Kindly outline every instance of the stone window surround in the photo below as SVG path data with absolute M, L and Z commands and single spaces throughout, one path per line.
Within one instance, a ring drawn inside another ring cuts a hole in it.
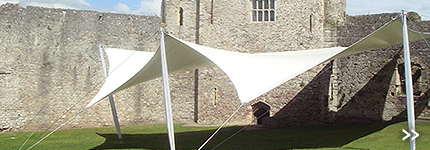
M 252 0 L 251 9 L 251 18 L 252 22 L 264 22 L 275 21 L 276 19 L 276 14 L 275 12 L 276 4 L 275 0 Z

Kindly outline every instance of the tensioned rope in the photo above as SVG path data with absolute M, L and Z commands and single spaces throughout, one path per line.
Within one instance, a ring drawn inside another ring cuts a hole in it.
M 230 136 L 223 141 L 221 142 L 217 145 L 210 149 L 212 150 L 218 147 L 227 141 L 232 138 L 239 133 L 245 129 L 249 126 L 253 124 L 251 123 L 247 125 L 242 128 L 235 133 Z M 270 112 L 268 111 L 267 111 L 258 117 L 253 120 L 257 119 L 255 120 L 257 120 L 264 116 L 266 114 Z M 328 70 L 328 69 L 332 69 L 329 67 L 328 68 L 324 68 L 326 69 L 320 71 L 320 72 L 324 72 Z M 321 76 L 321 74 L 317 74 L 315 77 L 315 78 Z
M 218 128 L 204 143 L 200 146 L 198 150 L 201 150 L 219 131 L 232 117 L 241 107 L 243 107 L 244 104 L 242 104 L 226 121 L 219 127 Z M 227 138 L 223 141 L 211 149 L 214 149 L 218 147 L 236 135 L 250 125 L 251 124 L 249 124 L 230 136 L 230 137 Z M 424 38 L 421 34 L 420 32 L 420 35 L 422 36 L 423 40 Z M 395 20 L 398 16 L 395 18 L 392 19 Z M 385 25 L 388 24 L 387 22 Z M 367 40 L 369 39 L 364 39 Z M 373 36 L 372 34 L 371 36 Z
M 208 138 L 198 150 L 201 150 L 214 136 L 231 118 L 243 105 L 243 104 L 225 121 L 209 138 Z M 232 138 L 239 133 L 245 129 L 252 124 L 248 124 L 248 125 L 242 128 L 224 140 L 212 148 L 210 149 L 212 150 L 218 147 L 227 141 Z M 423 33 L 419 31 L 413 22 L 412 23 L 412 24 L 417 32 L 419 33 L 422 38 L 429 48 L 430 48 L 430 44 L 427 41 L 422 34 Z M 258 119 L 265 115 L 265 114 L 269 112 L 267 110 L 266 112 L 257 118 Z
M 34 116 L 32 119 L 30 119 L 29 123 L 25 124 L 24 128 L 20 131 L 16 137 L 15 135 L 15 139 L 29 126 L 32 122 L 48 105 L 54 98 L 54 96 L 58 94 L 61 90 L 62 89 L 58 89 L 53 95 L 42 107 Z M 23 147 L 30 139 L 36 131 L 42 124 L 39 124 L 32 132 L 29 136 L 24 142 L 19 149 L 20 150 L 23 148 Z M 65 13 L 63 11 L 63 21 L 61 26 L 61 30 L 65 29 L 64 28 L 65 17 Z M 47 86 L 47 85 L 46 81 L 41 83 L 45 85 L 43 86 Z M 63 35 L 63 31 L 61 31 L 61 38 Z M 75 91 L 71 94 L 73 95 L 76 91 Z M 59 87 L 62 88 L 63 88 L 63 86 Z M 60 48 L 63 46 L 58 47 Z
M 44 108 L 48 106 L 48 105 L 54 98 L 52 95 L 51 99 L 48 100 L 42 107 L 34 116 L 32 119 L 30 119 L 29 123 L 25 124 L 21 131 L 19 131 L 19 132 L 15 137 L 15 139 L 26 129 L 28 125 L 30 125 L 35 118 L 41 113 Z M 37 128 L 38 129 L 41 124 L 39 124 L 32 132 L 29 137 L 29 138 L 27 138 L 24 143 L 19 149 L 19 150 L 23 149 L 22 148 L 29 139 L 35 132 Z M 64 27 L 65 15 L 63 12 L 63 21 L 61 26 L 61 30 L 63 30 Z M 54 96 L 58 94 L 60 91 L 61 90 L 57 90 L 57 91 L 54 95 Z M 47 86 L 47 83 L 45 82 L 40 82 L 46 86 Z M 60 36 L 61 34 L 61 38 L 63 35 L 63 31 L 61 31 Z M 61 88 L 64 86 L 59 87 Z M 61 46 L 60 47 L 61 49 Z
M 75 103 L 70 107 L 69 108 L 66 112 L 59 116 L 63 116 L 64 116 L 69 113 L 72 109 L 86 97 L 102 83 L 106 80 L 104 79 L 99 82 L 83 96 Z M 54 126 L 54 125 L 62 118 L 60 117 L 54 121 L 49 127 L 42 132 L 42 133 L 46 132 Z M 30 147 L 33 147 L 49 136 L 58 129 L 52 131 L 48 134 L 39 141 L 34 144 Z M 73 118 L 74 118 L 79 114 L 85 110 L 86 109 L 83 109 L 72 117 Z M 65 123 L 66 123 L 70 121 L 70 119 L 66 121 L 64 121 L 66 122 L 59 126 L 61 127 L 65 125 Z M 27 138 L 29 139 L 34 134 L 32 134 Z M 35 139 L 37 139 L 41 136 L 44 134 L 42 134 Z M 26 142 L 21 146 L 22 148 L 26 143 Z
M 411 23 L 415 29 L 415 31 L 419 33 L 421 37 L 422 38 L 429 48 L 430 48 L 430 45 L 427 40 L 426 40 L 422 34 L 424 32 L 419 31 L 417 27 L 415 25 L 413 21 L 408 21 L 410 22 L 411 22 Z M 410 20 L 411 20 L 407 14 L 406 17 Z
M 212 148 L 210 149 L 213 150 L 215 149 L 227 141 L 232 138 L 239 133 L 245 129 L 252 124 L 247 124 L 249 125 L 245 126 L 227 138 L 223 141 L 218 144 Z M 430 46 L 428 42 L 424 37 L 422 34 L 422 32 L 418 30 L 414 23 L 412 22 L 411 22 L 415 29 L 415 31 L 417 31 L 420 35 L 429 48 L 430 48 Z M 255 119 L 259 119 L 263 116 L 269 112 L 270 111 L 266 111 L 265 113 L 261 115 L 257 118 Z
M 219 127 L 218 128 L 203 144 L 197 149 L 200 150 L 216 135 L 214 134 L 217 134 L 222 127 L 230 120 L 235 113 L 237 113 L 238 110 L 242 107 L 243 107 L 244 104 L 240 104 L 242 105 L 234 112 L 233 113 L 223 124 Z M 389 23 L 384 24 L 386 25 Z M 372 36 L 374 35 L 369 35 Z M 364 39 L 367 40 L 369 39 Z
M 79 103 L 90 93 L 104 81 L 106 79 L 104 79 L 98 83 L 81 98 L 75 103 L 67 110 L 66 111 L 66 112 L 59 116 L 62 116 L 63 116 L 67 114 Z M 20 149 L 21 150 L 28 141 L 32 136 L 36 130 L 37 130 L 39 126 L 40 128 L 40 125 L 38 126 L 34 129 L 32 134 L 30 134 L 26 141 L 23 143 Z M 47 131 L 53 127 L 61 118 L 62 117 L 60 117 L 54 121 L 51 125 L 42 132 L 43 133 Z M 37 139 L 41 136 L 44 134 L 42 134 L 35 139 Z M 73 95 L 76 91 L 71 94 Z M 78 115 L 80 113 L 79 111 Z M 36 118 L 36 117 L 37 116 L 33 117 Z M 55 96 L 54 94 L 53 97 Z
M 32 123 L 39 114 L 48 106 L 49 106 L 48 104 L 53 100 L 55 95 L 56 95 L 60 92 L 63 87 L 62 85 L 60 88 L 56 90 L 56 94 L 55 92 L 52 97 L 47 101 L 43 104 L 42 108 L 39 109 L 35 115 L 31 118 L 29 122 L 25 124 L 23 128 L 21 128 L 17 135 L 16 134 L 15 139 L 16 137 L 17 139 L 22 132 L 20 131 L 25 131 L 26 128 L 27 130 L 28 125 Z M 124 47 L 121 45 L 108 45 L 111 47 Z M 45 86 L 47 86 L 47 82 L 39 82 Z M 32 134 L 33 134 L 35 130 L 36 131 L 39 127 L 37 127 L 33 130 Z M 73 95 L 77 92 L 75 91 L 70 95 Z
M 73 116 L 73 117 L 66 121 L 54 130 L 50 132 L 50 133 L 45 136 L 40 140 L 35 143 L 29 148 L 27 149 L 30 149 L 35 146 L 41 142 L 49 136 L 65 125 L 67 123 L 74 119 L 77 116 L 81 113 L 87 109 L 84 109 L 82 110 Z M 103 79 L 103 80 L 98 83 L 89 91 L 77 102 L 73 105 L 62 115 L 61 116 L 63 116 L 70 112 L 72 108 L 73 108 L 79 103 L 94 90 L 100 85 L 101 85 L 102 82 L 106 80 L 106 78 Z M 61 118 L 62 117 L 60 117 L 48 128 L 44 131 L 42 132 L 45 132 L 55 125 Z M 123 62 L 125 61 L 135 53 L 133 52 L 128 58 L 123 61 Z M 113 72 L 117 69 L 115 68 L 112 72 Z M 121 66 L 122 62 L 121 64 L 118 66 Z M 29 136 L 28 140 L 30 138 Z M 22 145 L 21 147 L 23 147 Z
M 214 133 L 213 131 L 212 135 L 197 149 L 200 150 L 214 137 L 227 122 L 241 109 L 246 103 L 242 103 L 236 111 L 234 111 L 222 125 L 218 127 L 218 128 Z
M 220 126 L 218 128 L 208 139 L 204 142 L 198 150 L 201 150 L 209 141 L 210 140 L 216 135 L 214 134 L 217 134 L 221 128 L 225 125 L 240 108 L 243 107 L 244 104 L 243 104 L 234 112 L 233 112 L 231 116 Z M 244 130 L 247 127 L 251 125 L 252 124 L 248 124 L 248 125 L 244 127 L 229 137 L 227 138 L 219 144 L 217 145 L 213 148 L 211 149 L 214 149 L 218 147 L 236 135 L 240 132 Z M 324 72 L 328 70 L 329 69 L 331 68 L 325 68 L 325 69 L 320 71 L 320 72 Z M 261 116 L 256 119 L 258 119 L 267 113 L 268 113 L 268 111 L 262 115 Z M 322 74 L 318 74 L 314 77 L 317 77 L 321 75 Z
M 59 129 L 72 120 L 81 113 L 87 109 L 84 109 L 82 110 L 73 116 L 73 117 L 66 121 L 54 130 L 35 143 L 29 148 L 27 149 L 31 149 L 32 148 L 41 142 Z M 107 77 L 104 78 L 99 82 L 81 98 L 64 113 L 61 116 L 63 116 L 67 114 L 79 103 L 94 90 L 104 82 L 102 81 L 105 81 Z M 119 66 L 120 66 L 133 55 L 136 51 L 135 51 L 129 55 L 117 68 L 113 69 L 112 73 L 113 71 L 114 73 Z M 47 131 L 55 125 L 61 118 L 62 117 L 59 117 L 55 122 L 51 124 L 52 125 L 43 131 L 44 132 L 46 132 Z M 33 134 L 33 132 L 27 139 L 21 147 L 20 150 L 26 144 Z M 157 31 L 150 37 L 153 37 L 159 31 Z M 142 44 L 145 45 L 147 41 L 146 41 Z M 58 93 L 59 92 L 55 93 L 58 94 Z M 37 116 L 33 117 L 36 118 L 36 117 Z M 34 129 L 37 130 L 37 129 L 38 128 Z M 39 135 L 38 139 L 40 137 Z M 53 97 L 55 96 L 54 94 Z
M 29 126 L 27 125 L 30 125 L 35 118 L 43 111 L 54 98 L 52 96 L 51 99 L 50 99 L 45 103 L 44 104 L 40 110 L 34 115 L 32 119 L 30 119 L 29 123 L 25 124 L 25 125 L 21 131 L 15 136 L 15 139 L 17 139 L 22 132 L 23 131 Z M 36 131 L 42 124 L 39 124 L 35 129 L 34 128 L 32 132 L 29 136 L 21 146 L 19 149 L 20 150 L 23 148 L 23 147 L 29 140 Z M 54 95 L 57 95 L 61 89 L 57 91 Z M 46 87 L 46 82 L 42 82 L 43 85 L 44 83 Z M 73 92 L 72 94 L 74 94 Z
M 79 103 L 101 84 L 105 79 L 95 85 L 91 90 L 90 90 L 75 103 L 64 113 L 61 115 L 60 116 L 65 116 L 67 114 Z M 54 121 L 48 128 L 43 131 L 43 133 L 46 132 L 54 126 L 61 118 L 62 117 L 60 117 Z M 43 138 L 42 139 L 42 140 L 49 136 L 50 135 L 57 130 L 53 130 L 52 132 L 47 135 Z M 86 109 L 84 109 L 79 112 L 73 117 L 72 118 L 76 117 L 79 114 L 85 110 Z M 35 139 L 37 139 L 41 136 L 44 134 L 42 134 Z M 64 122 L 67 123 L 70 119 L 66 121 Z M 65 125 L 61 125 L 60 127 L 64 126 Z M 35 143 L 39 143 L 41 142 L 37 142 Z
M 21 131 L 24 131 L 32 122 L 48 105 L 54 98 L 54 96 L 58 94 L 61 90 L 62 87 L 63 89 L 63 86 L 61 86 L 60 89 L 57 90 L 53 95 L 42 107 L 34 116 L 32 119 L 30 119 L 29 123 L 25 124 L 24 128 Z M 19 149 L 20 150 L 22 149 L 25 144 L 26 144 L 36 131 L 41 125 L 40 123 L 32 132 L 29 136 L 24 142 Z M 63 16 L 63 23 L 61 28 L 65 27 L 64 26 L 64 17 L 66 16 Z M 20 131 L 16 137 L 15 135 L 15 139 L 16 138 L 22 133 Z M 47 86 L 47 83 L 45 82 L 40 82 L 46 86 Z M 75 94 L 76 91 L 75 90 L 72 94 L 72 95 Z M 61 32 L 61 35 L 63 35 L 63 32 Z M 60 46 L 59 48 L 61 48 Z
M 55 132 L 65 125 L 67 123 L 71 121 L 72 120 L 81 113 L 87 109 L 84 109 L 82 110 L 66 121 L 58 127 L 45 136 L 41 139 L 28 148 L 26 149 L 28 150 L 32 148 L 41 142 Z
M 258 117 L 253 120 L 252 122 L 247 125 L 243 127 L 239 130 L 224 140 L 212 148 L 210 149 L 212 150 L 216 149 L 218 147 L 232 138 L 245 129 L 251 125 L 253 121 L 257 120 L 264 116 L 266 114 L 270 112 L 269 110 L 267 111 Z

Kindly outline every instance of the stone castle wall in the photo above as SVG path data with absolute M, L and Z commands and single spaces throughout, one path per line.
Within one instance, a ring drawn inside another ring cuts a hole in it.
M 325 10 L 324 1 L 318 0 L 306 1 L 306 3 L 298 2 L 275 1 L 276 15 L 275 21 L 252 21 L 252 2 L 249 0 L 240 0 L 230 1 L 222 0 L 220 1 L 200 1 L 199 22 L 199 43 L 205 45 L 226 50 L 252 53 L 290 51 L 313 49 L 322 47 L 324 41 L 322 37 L 324 33 L 325 12 L 332 12 Z M 196 0 L 166 0 L 166 30 L 171 34 L 188 41 L 195 41 L 196 37 Z M 179 10 L 183 9 L 183 24 L 179 25 L 180 19 Z M 344 12 L 337 12 L 344 15 Z
M 22 130 L 25 125 L 28 131 L 43 123 L 46 127 L 54 123 L 60 124 L 70 118 L 84 107 L 98 91 L 103 81 L 103 76 L 98 49 L 98 45 L 141 51 L 155 51 L 158 45 L 158 28 L 163 25 L 168 33 L 190 42 L 196 42 L 196 2 L 190 0 L 174 1 L 166 1 L 165 23 L 161 22 L 161 18 L 144 16 L 34 7 L 23 8 L 18 5 L 8 4 L 0 6 L 0 81 L 0 115 L 0 128 L 15 131 Z M 346 57 L 319 65 L 263 95 L 241 109 L 230 122 L 236 124 L 246 124 L 255 120 L 251 106 L 259 101 L 270 105 L 270 118 L 265 119 L 265 125 L 271 127 L 280 127 L 299 124 L 318 124 L 338 122 L 365 122 L 369 120 L 386 120 L 402 118 L 405 100 L 401 90 L 401 78 L 402 54 L 398 54 L 400 47 L 392 47 Z M 245 0 L 236 1 L 200 1 L 199 44 L 227 50 L 252 53 L 303 50 L 332 46 L 348 46 L 386 23 L 395 14 L 388 14 L 361 16 L 345 16 L 344 10 L 334 6 L 347 4 L 340 0 L 311 1 L 304 3 L 291 3 L 276 1 L 276 22 L 253 22 L 251 16 L 251 1 Z M 175 123 L 189 123 L 196 121 L 200 124 L 221 124 L 240 104 L 232 83 L 224 73 L 217 67 L 195 69 L 169 75 L 172 93 L 172 104 Z M 118 93 L 114 96 L 121 125 L 133 125 L 157 123 L 165 123 L 164 102 L 159 78 L 136 86 Z M 422 41 L 412 45 L 415 50 L 412 54 L 416 72 L 421 75 L 417 80 L 416 89 L 420 89 L 416 96 L 418 106 L 417 110 L 420 117 L 428 117 L 429 84 L 429 50 Z M 113 126 L 108 101 L 104 100 L 77 116 L 66 128 L 109 126 Z M 420 31 L 429 31 L 429 23 L 416 20 L 416 24 Z M 198 82 L 198 109 L 195 113 L 195 85 L 196 77 Z M 180 27 L 178 12 L 181 6 L 184 11 L 183 25 Z M 65 115 L 68 109 L 75 104 L 78 104 Z M 377 94 L 368 94 L 373 91 Z
M 153 17 L 104 13 L 84 11 L 30 7 L 25 8 L 12 4 L 5 4 L 0 7 L 0 73 L 0 99 L 1 103 L 0 114 L 0 127 L 14 130 L 21 129 L 28 124 L 28 129 L 43 124 L 49 125 L 55 122 L 59 118 L 57 125 L 70 118 L 85 106 L 98 90 L 103 80 L 103 76 L 98 49 L 98 45 L 128 49 L 151 51 L 155 51 L 156 43 L 150 38 L 159 27 L 159 18 Z M 123 125 L 131 124 L 135 121 L 142 122 L 147 120 L 152 123 L 162 121 L 162 117 L 152 117 L 144 107 L 154 107 L 154 113 L 159 108 L 164 108 L 162 103 L 151 106 L 146 106 L 135 96 L 128 99 L 117 99 L 119 115 Z M 67 127 L 85 127 L 111 125 L 110 109 L 106 100 L 84 112 L 71 122 Z M 142 90 L 137 88 L 128 90 L 122 94 L 137 95 Z M 77 104 L 68 114 L 63 115 L 73 104 Z
M 223 49 L 225 50 L 252 53 L 275 52 L 305 50 L 325 47 L 326 26 L 336 26 L 332 24 L 329 25 L 325 22 L 333 22 L 334 18 L 339 20 L 337 24 L 343 23 L 345 18 L 345 8 L 346 4 L 344 0 L 334 1 L 322 1 L 320 0 L 301 2 L 275 1 L 276 13 L 275 21 L 253 21 L 252 11 L 253 11 L 252 1 L 248 0 L 224 1 L 200 1 L 199 5 L 200 9 L 196 11 L 197 5 L 195 0 L 166 0 L 165 13 L 165 27 L 167 32 L 182 39 L 194 42 L 198 42 L 203 45 Z M 301 99 L 297 101 L 309 98 L 308 94 L 319 99 L 308 103 L 320 107 L 307 110 L 300 119 L 308 123 L 313 122 L 315 113 L 324 113 L 324 97 L 327 97 L 329 91 L 319 90 L 313 91 L 303 95 L 297 96 L 313 79 L 316 75 L 327 70 L 327 63 L 318 66 L 281 85 L 253 101 L 249 104 L 237 115 L 239 120 L 233 118 L 233 122 L 242 120 L 251 121 L 255 118 L 252 114 L 251 105 L 258 102 L 263 102 L 270 105 L 270 114 L 278 113 L 287 104 L 291 102 L 295 99 Z M 224 73 L 218 67 L 199 69 L 198 73 L 199 83 L 199 110 L 222 113 L 225 117 L 219 118 L 198 118 L 201 123 L 220 123 L 240 105 L 239 101 L 232 84 Z M 301 109 L 300 107 L 305 105 L 297 104 L 295 109 Z M 339 9 L 333 10 L 336 4 Z M 197 18 L 199 24 L 197 27 L 196 25 Z M 223 105 L 221 110 L 219 105 Z M 326 18 L 328 16 L 333 18 Z
M 344 122 L 360 122 L 372 120 L 387 121 L 400 119 L 401 120 L 405 118 L 406 102 L 404 88 L 403 50 L 401 45 L 386 48 L 358 54 L 335 60 L 335 67 L 332 82 L 332 94 L 329 102 L 332 111 L 336 113 L 339 121 Z M 411 43 L 411 60 L 413 65 L 414 79 L 414 92 L 416 103 L 416 114 L 424 118 L 428 117 L 429 108 L 428 101 L 429 90 L 428 77 L 429 73 L 428 69 L 430 60 L 428 58 L 429 48 L 422 40 L 420 41 Z M 347 23 L 343 26 L 338 27 L 339 41 L 343 47 L 349 45 L 370 33 L 374 30 L 382 26 L 393 18 L 398 17 L 398 14 L 390 14 L 368 15 L 348 17 Z M 419 16 L 415 13 L 409 13 L 409 23 L 408 28 L 424 32 L 430 32 L 429 21 L 420 21 Z
M 303 124 L 340 123 L 375 123 L 387 121 L 402 121 L 406 120 L 406 102 L 404 90 L 403 56 L 402 45 L 347 56 L 331 61 L 329 71 L 319 73 L 296 97 L 300 98 L 304 97 L 307 99 L 294 100 L 287 104 L 276 114 L 265 120 L 266 122 L 265 126 L 273 128 L 283 127 L 292 125 Z M 411 59 L 413 63 L 415 100 L 415 111 L 418 118 L 428 119 L 430 110 L 429 104 L 430 98 L 428 79 L 430 73 L 428 70 L 430 59 L 428 58 L 430 49 L 422 40 L 420 41 L 411 43 Z M 385 14 L 354 16 L 347 16 L 347 20 L 344 25 L 334 26 L 331 30 L 336 37 L 332 38 L 329 42 L 337 43 L 341 46 L 348 46 L 356 42 L 399 15 L 394 14 Z M 409 22 L 409 28 L 426 32 L 430 31 L 429 22 L 420 20 L 416 13 L 409 13 L 411 19 L 414 25 Z M 316 105 L 309 102 L 320 99 L 316 96 L 311 96 L 316 90 L 327 92 L 329 97 L 324 97 L 322 105 Z M 313 114 L 313 122 L 306 122 L 305 114 L 314 111 L 302 111 L 305 110 L 315 110 L 313 109 L 323 110 Z

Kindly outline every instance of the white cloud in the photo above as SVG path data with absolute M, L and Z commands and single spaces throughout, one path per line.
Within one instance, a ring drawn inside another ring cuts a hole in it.
M 144 1 L 142 0 L 141 3 L 141 7 L 140 5 L 139 11 L 143 14 L 151 15 L 156 14 L 156 15 L 160 16 L 161 6 L 161 0 L 148 0 Z
M 121 3 L 117 3 L 119 4 L 113 6 L 113 11 L 120 13 L 134 14 L 153 15 L 160 15 L 161 5 L 161 0 L 142 0 L 140 5 L 138 9 L 136 10 L 130 9 L 130 7 L 125 4 Z
M 121 12 L 125 13 L 130 12 L 130 8 L 125 4 L 121 3 L 117 3 L 119 4 L 113 6 L 114 11 Z
M 125 13 L 129 14 L 150 15 L 160 15 L 161 4 L 161 0 L 142 0 L 138 9 L 132 9 L 127 5 L 123 3 L 119 2 L 118 4 L 111 7 L 104 7 L 91 5 L 84 0 L 54 0 L 56 1 L 50 0 L 0 0 L 0 4 L 11 3 L 20 4 L 25 7 L 28 6 L 37 6 L 53 8 L 75 9 L 82 10 L 91 10 L 105 12 Z
M 23 6 L 36 6 L 49 7 L 71 9 L 87 10 L 91 10 L 105 12 L 111 12 L 132 14 L 147 15 L 160 15 L 161 0 L 140 0 L 140 5 L 138 9 L 131 9 L 132 7 L 120 2 L 118 4 L 111 7 L 104 7 L 91 5 L 84 0 L 0 0 L 0 4 L 11 3 L 19 3 Z M 407 11 L 413 11 L 417 12 L 421 15 L 424 20 L 430 20 L 430 0 L 347 0 L 347 14 L 351 15 L 370 14 L 380 13 L 395 12 L 400 12 L 403 8 Z
M 20 2 L 17 0 L 0 0 L 0 5 L 2 5 L 8 3 L 12 3 L 16 4 Z
M 22 5 L 23 7 L 30 6 L 37 6 L 53 8 L 76 9 L 80 9 L 91 10 L 96 8 L 96 7 L 91 5 L 84 0 L 54 0 L 56 1 L 48 0 L 0 0 L 0 1 L 2 4 L 8 2 Z

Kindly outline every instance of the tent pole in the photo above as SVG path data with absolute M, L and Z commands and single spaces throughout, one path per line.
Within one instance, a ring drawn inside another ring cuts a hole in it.
M 163 28 L 160 28 L 160 50 L 161 60 L 162 74 L 163 88 L 165 104 L 166 122 L 168 132 L 170 147 L 171 150 L 175 150 L 174 127 L 173 124 L 172 112 L 171 105 L 170 91 L 169 86 L 168 75 L 167 60 L 165 48 L 164 37 L 164 32 Z
M 408 31 L 407 26 L 407 16 L 406 12 L 402 9 L 402 19 L 403 27 L 402 25 L 403 35 L 403 46 L 404 54 L 405 74 L 406 95 L 407 101 L 407 113 L 408 125 L 410 136 L 410 148 L 411 150 L 415 150 L 415 138 L 412 137 L 416 137 L 415 134 L 415 122 L 414 107 L 413 86 L 411 70 L 410 52 L 409 49 Z
M 113 117 L 114 122 L 120 143 L 124 142 L 122 136 L 119 123 L 116 109 L 113 96 L 111 96 L 113 95 L 109 96 L 109 100 Z M 102 65 L 103 71 L 105 78 L 106 78 L 108 74 L 107 75 L 106 65 L 104 59 L 104 55 L 103 53 L 104 49 L 100 44 L 99 46 L 99 50 L 101 58 Z

